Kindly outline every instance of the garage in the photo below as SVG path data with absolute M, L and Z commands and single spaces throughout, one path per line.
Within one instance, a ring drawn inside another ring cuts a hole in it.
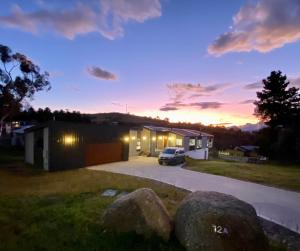
M 128 143 L 124 141 L 124 136 L 129 135 L 129 128 L 125 126 L 115 125 L 103 125 L 80 123 L 72 123 L 55 121 L 51 121 L 30 128 L 25 131 L 25 161 L 28 163 L 45 170 L 54 171 L 78 168 L 94 165 L 128 160 L 129 150 Z
M 85 166 L 89 166 L 93 165 L 102 164 L 121 161 L 123 160 L 123 144 L 120 142 L 115 142 L 113 143 L 92 144 L 90 144 L 86 145 L 85 152 Z

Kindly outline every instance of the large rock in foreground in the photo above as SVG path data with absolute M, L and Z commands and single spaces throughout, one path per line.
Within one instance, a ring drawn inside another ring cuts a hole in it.
M 142 188 L 131 193 L 121 197 L 108 207 L 103 216 L 103 225 L 106 230 L 122 233 L 131 232 L 148 237 L 155 235 L 159 236 L 165 240 L 169 240 L 171 229 L 171 222 L 167 211 L 160 199 L 152 189 Z
M 232 196 L 214 192 L 202 192 L 198 191 L 190 194 L 181 203 L 176 213 L 175 220 L 175 229 L 176 235 L 181 244 L 189 251 L 196 251 L 200 250 L 211 251 L 223 251 L 227 250 L 234 251 L 263 251 L 268 250 L 268 243 L 261 226 L 255 210 L 252 206 Z

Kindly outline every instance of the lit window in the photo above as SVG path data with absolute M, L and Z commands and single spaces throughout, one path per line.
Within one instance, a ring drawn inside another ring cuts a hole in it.
M 182 146 L 183 144 L 183 140 L 181 138 L 177 138 L 176 141 L 176 146 Z

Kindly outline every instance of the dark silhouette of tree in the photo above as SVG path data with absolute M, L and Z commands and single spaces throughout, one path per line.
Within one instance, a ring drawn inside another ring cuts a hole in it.
M 273 159 L 288 162 L 300 162 L 300 98 L 299 89 L 294 87 L 289 87 L 289 83 L 286 76 L 279 71 L 272 71 L 269 77 L 263 80 L 263 89 L 261 92 L 257 92 L 257 97 L 260 99 L 254 103 L 256 105 L 255 114 L 265 122 L 269 127 L 263 129 L 257 133 L 257 140 L 261 153 Z
M 257 96 L 259 100 L 254 102 L 256 106 L 255 115 L 262 119 L 266 124 L 272 127 L 280 126 L 285 127 L 298 119 L 300 114 L 300 100 L 299 89 L 294 87 L 288 88 L 289 84 L 286 75 L 282 75 L 281 71 L 272 71 L 270 75 L 267 79 L 262 79 L 263 85 L 263 89 L 261 92 L 257 92 Z
M 5 119 L 12 115 L 20 110 L 25 101 L 31 100 L 36 92 L 46 89 L 46 90 L 50 90 L 50 84 L 48 80 L 49 75 L 47 72 L 41 73 L 40 68 L 24 55 L 19 53 L 13 53 L 9 47 L 0 44 L 0 57 L 2 64 L 3 68 L 0 68 L 0 135 L 1 135 L 3 123 Z
M 69 111 L 60 110 L 58 111 L 56 110 L 52 112 L 47 106 L 45 109 L 40 108 L 37 110 L 32 109 L 34 108 L 30 108 L 27 110 L 22 111 L 12 117 L 12 119 L 32 123 L 46 122 L 50 120 L 62 121 L 77 122 L 83 122 L 90 123 L 90 118 L 89 116 L 76 111 L 69 112 Z

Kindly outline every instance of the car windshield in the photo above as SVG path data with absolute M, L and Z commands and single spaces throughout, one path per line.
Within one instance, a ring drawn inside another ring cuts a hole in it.
M 168 154 L 174 154 L 176 150 L 177 149 L 173 149 L 167 148 L 163 151 L 163 153 Z

